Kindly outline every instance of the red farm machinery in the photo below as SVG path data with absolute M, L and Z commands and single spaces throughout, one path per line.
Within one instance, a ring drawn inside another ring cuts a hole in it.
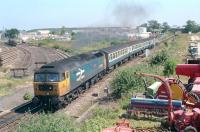
M 172 128 L 177 131 L 181 132 L 186 131 L 190 131 L 195 132 L 200 131 L 200 111 L 198 103 L 198 96 L 197 98 L 195 94 L 190 94 L 193 92 L 188 92 L 185 87 L 185 86 L 180 80 L 176 80 L 171 78 L 164 78 L 156 75 L 146 74 L 141 74 L 139 75 L 146 77 L 150 77 L 159 80 L 159 81 L 154 83 L 150 86 L 146 88 L 146 92 L 143 94 L 138 94 L 134 97 L 131 100 L 130 106 L 129 107 L 127 111 L 128 116 L 134 115 L 135 116 L 148 115 L 148 117 L 156 116 L 157 117 L 167 117 L 167 123 L 170 128 Z
M 200 64 L 180 64 L 176 66 L 176 74 L 178 75 L 178 79 L 172 78 L 166 78 L 155 75 L 149 74 L 138 74 L 143 77 L 146 89 L 144 93 L 139 93 L 134 96 L 131 100 L 127 113 L 130 117 L 133 115 L 138 117 L 143 116 L 148 117 L 157 117 L 163 119 L 167 121 L 167 125 L 172 131 L 185 132 L 199 132 L 200 130 L 200 72 Z M 130 127 L 126 120 L 124 123 L 117 123 L 115 127 L 111 128 L 106 128 L 103 132 L 122 132 L 136 131 Z M 156 80 L 152 85 L 148 86 L 146 81 L 144 77 L 154 78 Z M 189 77 L 188 82 L 184 84 L 180 79 L 180 75 Z

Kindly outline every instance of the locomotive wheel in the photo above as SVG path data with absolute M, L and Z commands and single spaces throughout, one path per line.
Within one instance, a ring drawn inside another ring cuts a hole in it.
M 196 128 L 195 128 L 191 126 L 187 126 L 184 130 L 184 132 L 197 132 Z

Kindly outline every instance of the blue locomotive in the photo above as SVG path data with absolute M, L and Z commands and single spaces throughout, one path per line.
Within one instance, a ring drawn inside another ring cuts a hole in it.
M 140 40 L 133 43 L 114 46 L 102 49 L 98 51 L 94 51 L 74 56 L 61 60 L 50 63 L 43 66 L 37 71 L 34 74 L 34 83 L 33 81 L 34 89 L 34 95 L 33 102 L 56 109 L 66 105 L 71 102 L 75 98 L 77 98 L 79 94 L 87 89 L 92 85 L 102 78 L 105 74 L 114 69 L 118 66 L 124 62 L 129 60 L 134 57 L 137 56 L 145 51 L 145 49 L 153 48 L 155 45 L 155 38 L 150 38 L 152 39 Z

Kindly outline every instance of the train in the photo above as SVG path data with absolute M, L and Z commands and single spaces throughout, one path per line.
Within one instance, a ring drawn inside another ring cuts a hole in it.
M 150 49 L 155 47 L 156 42 L 156 38 L 150 38 L 148 39 L 140 40 L 126 44 L 117 45 L 106 48 L 77 55 L 47 64 L 44 65 L 38 70 L 34 73 L 34 79 L 33 83 L 34 91 L 34 97 L 31 101 L 35 104 L 39 104 L 49 109 L 58 109 L 67 105 L 73 100 L 78 97 L 78 95 L 88 89 L 92 85 L 98 81 L 103 78 L 103 76 L 116 68 L 125 62 L 145 52 L 146 49 Z

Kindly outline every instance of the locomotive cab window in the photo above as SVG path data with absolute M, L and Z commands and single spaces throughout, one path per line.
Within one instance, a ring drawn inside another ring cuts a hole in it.
M 37 73 L 39 74 L 35 74 L 34 77 L 34 81 L 37 82 L 45 82 L 46 79 L 45 74 L 39 73 L 41 74 Z
M 47 74 L 47 82 L 55 82 L 59 81 L 59 75 L 55 73 L 51 74 Z
M 65 80 L 66 78 L 65 73 L 62 73 L 61 76 L 61 80 Z

